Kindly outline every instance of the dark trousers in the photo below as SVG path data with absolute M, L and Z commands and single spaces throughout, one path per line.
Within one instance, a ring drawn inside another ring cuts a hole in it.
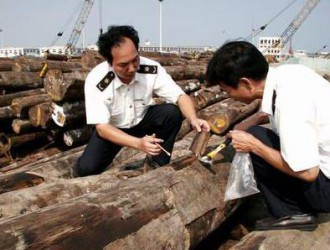
M 172 151 L 176 136 L 180 129 L 182 122 L 182 116 L 178 106 L 171 104 L 163 104 L 159 105 L 151 106 L 142 121 L 134 127 L 127 129 L 120 129 L 123 131 L 133 136 L 140 137 L 147 135 L 157 134 L 155 136 L 164 140 L 162 145 L 167 151 L 172 152 Z M 100 137 L 94 128 L 94 130 L 91 137 L 81 157 L 77 160 L 76 171 L 79 176 L 84 176 L 102 173 L 113 160 L 122 147 L 122 146 L 113 143 Z M 152 160 L 156 162 L 158 165 L 162 166 L 170 162 L 170 157 L 163 152 L 158 155 L 152 157 Z
M 265 199 L 267 205 L 271 214 L 276 218 L 290 215 L 294 215 L 306 213 L 330 212 L 330 180 L 320 171 L 319 175 L 314 182 L 306 182 L 294 177 L 287 175 L 271 166 L 260 157 L 252 153 L 250 153 L 258 186 Z M 268 146 L 278 150 L 280 149 L 280 139 L 272 130 L 259 126 L 252 126 L 247 131 Z M 300 152 L 303 154 L 309 152 Z

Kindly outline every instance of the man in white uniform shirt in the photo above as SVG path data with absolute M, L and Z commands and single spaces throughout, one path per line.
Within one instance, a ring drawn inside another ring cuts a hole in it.
M 227 43 L 218 49 L 208 64 L 207 75 L 210 83 L 217 84 L 233 98 L 246 103 L 262 98 L 262 111 L 268 114 L 272 130 L 261 126 L 252 126 L 246 131 L 232 130 L 228 135 L 232 140 L 232 144 L 236 151 L 250 153 L 258 186 L 264 197 L 269 210 L 273 217 L 257 221 L 256 226 L 257 230 L 280 229 L 291 229 L 312 230 L 317 226 L 316 213 L 321 212 L 330 212 L 330 83 L 309 68 L 301 65 L 282 65 L 275 68 L 269 68 L 267 61 L 258 49 L 248 42 L 238 41 Z
M 100 35 L 98 42 L 99 52 L 106 60 L 95 67 L 86 78 L 85 87 L 85 100 L 87 124 L 95 125 L 95 129 L 82 155 L 78 160 L 76 168 L 78 176 L 84 176 L 102 173 L 123 146 L 134 148 L 143 151 L 151 157 L 151 163 L 155 166 L 162 166 L 170 162 L 170 157 L 160 148 L 162 147 L 169 152 L 172 151 L 176 136 L 181 126 L 182 120 L 182 114 L 188 119 L 191 125 L 196 131 L 209 130 L 208 122 L 198 118 L 191 100 L 173 80 L 161 65 L 155 61 L 140 56 L 138 52 L 139 40 L 137 31 L 132 26 L 110 26 L 107 32 Z M 153 100 L 154 95 L 165 98 L 167 104 L 155 105 Z

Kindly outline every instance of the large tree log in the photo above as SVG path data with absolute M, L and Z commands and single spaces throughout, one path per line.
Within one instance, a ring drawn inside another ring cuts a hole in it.
M 33 127 L 30 121 L 31 120 L 27 120 L 15 119 L 12 122 L 12 130 L 17 134 L 28 132 L 34 131 L 35 129 L 35 127 Z
M 98 51 L 91 50 L 87 50 L 83 52 L 81 61 L 82 67 L 83 69 L 90 70 L 100 63 L 104 61 L 105 60 L 98 52 Z
M 198 116 L 209 121 L 213 115 L 214 116 L 221 112 L 225 112 L 228 118 L 228 122 L 221 132 L 224 133 L 234 125 L 243 119 L 249 116 L 254 113 L 259 109 L 260 101 L 258 100 L 251 103 L 247 105 L 229 98 L 214 104 L 197 112 Z M 192 129 L 188 121 L 185 119 L 177 136 L 178 140 L 179 139 L 186 135 Z
M 225 92 L 221 91 L 220 87 L 218 86 L 211 86 L 213 87 L 204 88 L 200 90 L 196 91 L 190 95 L 192 99 L 194 106 L 196 110 L 200 110 L 206 107 L 223 100 L 227 98 L 228 98 L 228 94 Z
M 53 126 L 51 125 L 55 125 L 52 118 L 52 113 L 53 111 L 51 106 L 51 102 L 44 102 L 30 107 L 28 112 L 29 118 L 30 123 L 35 127 L 47 128 Z
M 0 177 L 1 194 L 7 192 L 8 195 L 4 196 L 3 204 L 0 197 L 0 209 L 2 212 L 2 217 L 14 216 L 19 214 L 22 209 L 26 212 L 35 211 L 43 207 L 58 203 L 65 200 L 72 198 L 78 195 L 77 191 L 81 194 L 93 191 L 101 190 L 106 183 L 113 185 L 113 181 L 110 181 L 110 176 L 121 176 L 121 178 L 126 178 L 131 175 L 131 171 L 125 171 L 133 166 L 140 170 L 134 174 L 142 175 L 143 160 L 146 154 L 140 152 L 135 154 L 131 154 L 131 150 L 124 148 L 117 156 L 111 165 L 111 169 L 109 169 L 102 174 L 103 177 L 94 176 L 90 176 L 83 179 L 80 178 L 67 180 L 59 179 L 55 179 L 54 170 L 50 176 L 49 169 L 61 165 L 66 172 L 71 173 L 74 163 L 79 155 L 80 150 L 74 149 L 66 152 L 62 154 L 58 154 L 47 158 L 43 158 L 34 164 L 25 164 L 25 166 L 17 163 L 2 169 L 0 171 L 11 171 L 12 173 L 6 174 Z M 181 157 L 191 155 L 191 151 L 188 148 L 194 135 L 191 133 L 191 137 L 176 143 L 172 155 L 172 160 L 176 160 Z M 43 180 L 45 185 L 38 185 L 41 183 L 33 180 Z M 30 189 L 20 189 L 29 185 Z M 62 190 L 62 185 L 66 186 L 66 190 Z M 31 187 L 34 182 L 35 187 Z M 39 157 L 41 156 L 34 156 L 34 158 Z M 17 203 L 18 199 L 21 202 Z M 96 180 L 95 178 L 102 178 Z M 15 183 L 15 185 L 10 184 Z
M 6 106 L 10 105 L 13 99 L 23 97 L 35 95 L 44 94 L 46 93 L 44 89 L 42 88 L 38 88 L 40 89 L 35 89 L 23 91 L 21 91 L 9 94 L 3 95 L 0 96 L 0 107 L 2 106 Z
M 0 71 L 11 71 L 12 69 L 13 64 L 13 60 L 12 59 L 4 58 L 0 58 Z
M 194 79 L 198 79 L 202 82 L 205 78 L 206 64 L 204 65 L 199 65 L 193 66 L 189 65 L 181 66 L 165 66 L 165 68 L 168 74 L 170 74 L 174 80 L 181 80 Z
M 23 90 L 39 88 L 43 87 L 43 79 L 38 76 L 40 75 L 36 72 L 0 72 L 0 88 L 11 90 Z
M 15 61 L 15 62 L 12 68 L 12 71 L 16 72 L 20 72 L 24 71 L 29 72 L 38 72 L 40 73 L 46 63 L 47 65 L 47 69 L 58 69 L 62 71 L 63 72 L 71 72 L 74 70 L 80 69 L 82 68 L 81 63 L 75 62 L 68 62 L 56 61 L 46 60 L 39 58 L 30 59 L 23 57 Z
M 3 106 L 5 107 L 0 107 L 0 119 L 4 119 L 11 118 L 14 116 L 13 112 L 10 106 Z
M 0 172 L 3 174 L 6 173 L 25 172 L 20 169 L 29 165 L 30 164 L 37 164 L 41 162 L 46 162 L 50 158 L 57 154 L 62 154 L 63 152 L 59 149 L 55 147 L 50 147 L 52 148 L 45 148 L 41 149 L 41 151 L 30 154 L 20 159 L 15 159 L 15 162 L 11 163 L 11 164 L 4 167 L 0 168 Z
M 69 127 L 73 125 L 81 125 L 86 123 L 85 106 L 85 102 L 83 101 L 77 101 L 75 102 L 66 102 L 61 105 L 58 105 L 54 103 L 52 103 L 52 107 L 53 113 L 52 118 L 53 120 L 58 126 L 63 127 Z
M 13 99 L 11 104 L 11 108 L 13 112 L 14 115 L 18 117 L 27 116 L 29 108 L 35 105 L 42 103 L 46 103 L 46 102 L 50 103 L 51 101 L 50 97 L 46 94 L 39 94 L 41 95 L 27 96 Z
M 76 71 L 69 73 L 64 73 L 59 70 L 49 70 L 46 74 L 44 81 L 44 87 L 46 91 L 49 95 L 53 101 L 81 100 L 84 98 L 84 83 L 88 73 L 88 71 Z
M 163 249 L 166 245 L 171 248 L 187 248 L 195 246 L 201 239 L 220 225 L 234 209 L 237 204 L 223 203 L 223 195 L 228 174 L 228 164 L 221 164 L 213 168 L 214 174 L 200 164 L 194 158 L 186 159 L 186 166 L 172 164 L 173 165 L 152 171 L 145 175 L 121 181 L 118 186 L 84 195 L 76 199 L 18 217 L 0 222 L 0 236 L 6 240 L 0 242 L 1 249 L 9 249 L 15 246 L 19 245 L 25 248 L 42 249 L 46 247 L 58 247 L 62 249 L 99 249 L 106 246 L 110 249 L 121 249 L 129 247 L 133 249 L 142 249 L 150 246 L 150 249 Z M 168 237 L 166 232 L 172 232 L 171 241 L 165 243 L 163 237 Z M 161 229 L 155 234 L 153 230 L 156 224 Z M 176 167 L 183 168 L 175 172 Z M 152 237 L 152 242 L 148 241 Z

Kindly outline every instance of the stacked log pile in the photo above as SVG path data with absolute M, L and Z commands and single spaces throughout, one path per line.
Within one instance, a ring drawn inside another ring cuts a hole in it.
M 143 167 L 145 154 L 126 148 L 121 151 L 107 171 L 100 175 L 81 178 L 75 177 L 74 164 L 82 152 L 90 134 L 90 127 L 85 124 L 83 85 L 87 72 L 103 59 L 95 52 L 88 52 L 82 58 L 65 61 L 44 60 L 21 58 L 0 62 L 0 87 L 2 91 L 0 98 L 0 173 L 0 234 L 3 239 L 0 243 L 0 249 L 26 248 L 37 249 L 53 248 L 68 249 L 161 249 L 165 248 L 186 249 L 194 247 L 204 238 L 226 220 L 238 207 L 239 201 L 223 203 L 223 196 L 233 151 L 230 146 L 211 168 L 206 168 L 197 160 L 200 155 L 222 140 L 225 133 L 237 123 L 255 113 L 259 107 L 259 101 L 246 105 L 228 98 L 218 87 L 205 87 L 205 71 L 209 55 L 173 55 L 147 54 L 148 57 L 157 60 L 164 66 L 185 92 L 191 96 L 198 114 L 205 119 L 209 119 L 220 111 L 225 110 L 228 122 L 218 135 L 208 133 L 196 134 L 185 120 L 182 126 L 173 151 L 171 165 L 145 173 Z M 160 98 L 155 97 L 157 103 L 163 102 Z
M 40 151 L 47 147 L 59 147 L 61 151 L 65 147 L 73 147 L 83 145 L 87 140 L 91 132 L 91 128 L 85 124 L 85 113 L 83 87 L 85 78 L 91 69 L 103 60 L 96 51 L 88 51 L 80 59 L 76 58 L 72 59 L 51 57 L 57 60 L 20 57 L 13 59 L 6 59 L 0 60 L 0 119 L 1 123 L 0 130 L 2 140 L 0 146 L 0 163 L 2 167 L 10 164 L 13 160 L 17 161 L 22 159 L 28 154 L 36 151 Z M 164 66 L 185 92 L 191 95 L 194 99 L 196 108 L 200 110 L 207 106 L 227 98 L 217 87 L 205 88 L 205 78 L 204 74 L 210 53 L 202 55 L 167 55 L 155 53 L 144 53 L 149 57 L 160 62 Z M 180 139 L 191 130 L 186 124 L 180 135 Z M 164 101 L 155 97 L 156 103 Z

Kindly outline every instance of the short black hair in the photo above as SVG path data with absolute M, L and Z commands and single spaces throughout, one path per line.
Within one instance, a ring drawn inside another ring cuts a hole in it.
M 269 68 L 268 63 L 265 58 L 259 50 L 252 44 L 248 42 L 244 41 L 231 41 L 233 42 L 228 42 L 223 45 L 216 51 L 211 59 L 208 64 L 206 74 L 208 82 L 211 85 L 222 83 L 231 87 L 236 88 L 238 87 L 239 79 L 243 77 L 250 78 L 254 80 L 261 80 L 266 78 Z
M 99 36 L 97 44 L 98 45 L 99 53 L 111 64 L 113 60 L 113 58 L 111 52 L 112 47 L 119 45 L 125 38 L 129 38 L 134 44 L 137 50 L 138 50 L 139 46 L 139 39 L 138 32 L 131 26 L 125 26 L 127 25 L 119 26 L 115 25 L 113 26 L 109 26 L 107 32 L 104 33 Z

